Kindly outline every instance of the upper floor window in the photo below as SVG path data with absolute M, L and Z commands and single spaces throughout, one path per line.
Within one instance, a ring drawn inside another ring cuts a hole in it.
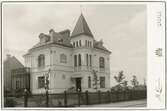
M 75 47 L 75 42 L 73 42 L 73 47 Z
M 67 63 L 67 56 L 65 54 L 61 54 L 60 57 L 60 62 L 63 63 Z
M 38 88 L 44 88 L 45 86 L 45 77 L 44 76 L 40 76 L 39 78 L 38 76 Z
M 45 56 L 42 54 L 38 56 L 38 67 L 42 67 L 45 66 Z
M 100 57 L 99 60 L 99 67 L 101 68 L 105 68 L 105 62 L 104 57 Z
M 100 88 L 105 88 L 105 77 L 100 77 Z
M 77 55 L 74 55 L 74 65 L 76 68 L 77 64 Z
M 78 47 L 78 40 L 76 43 L 76 47 Z
M 87 46 L 87 40 L 85 40 L 85 46 Z
M 88 88 L 91 88 L 91 77 L 89 75 L 88 80 Z
M 81 40 L 79 40 L 79 45 L 81 48 L 82 45 Z
M 89 57 L 87 53 L 86 55 L 86 64 L 88 67 L 88 61 L 89 63 L 88 57 Z
M 91 67 L 92 65 L 92 55 L 89 55 L 90 65 Z
M 81 66 L 81 54 L 79 54 L 78 57 L 78 66 Z

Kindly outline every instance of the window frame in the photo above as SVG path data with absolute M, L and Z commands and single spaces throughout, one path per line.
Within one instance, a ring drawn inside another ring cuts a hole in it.
M 105 88 L 105 78 L 106 77 L 102 76 L 98 79 L 100 79 L 100 88 Z
M 45 76 L 38 76 L 38 89 L 45 88 Z M 41 80 L 39 80 L 40 78 Z M 44 80 L 42 80 L 42 79 L 43 79 Z M 42 83 L 42 84 L 41 85 L 41 83 Z
M 60 55 L 60 63 L 67 63 L 67 56 L 63 53 L 61 54 Z

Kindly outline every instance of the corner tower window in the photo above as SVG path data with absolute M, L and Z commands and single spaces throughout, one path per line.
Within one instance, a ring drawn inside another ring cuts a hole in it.
M 105 68 L 105 62 L 104 57 L 100 57 L 99 60 L 99 67 L 101 68 Z
M 45 65 L 45 56 L 42 54 L 38 56 L 38 67 L 44 67 Z
M 60 57 L 60 62 L 63 63 L 67 63 L 67 56 L 65 54 L 61 54 Z

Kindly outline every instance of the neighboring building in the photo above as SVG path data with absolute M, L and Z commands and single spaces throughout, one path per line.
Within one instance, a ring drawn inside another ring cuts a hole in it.
M 20 68 L 24 68 L 23 64 L 21 62 L 20 63 L 16 57 L 9 55 L 7 55 L 7 57 L 5 61 L 4 62 L 4 90 L 7 91 L 11 91 L 12 86 L 11 81 L 11 71 L 14 69 Z
M 32 93 L 43 93 L 45 90 L 44 85 L 45 87 L 45 75 L 48 74 L 49 76 L 49 89 L 50 93 L 55 93 L 62 92 L 69 89 L 74 86 L 77 91 L 95 91 L 93 84 L 94 84 L 92 71 L 94 70 L 97 71 L 97 75 L 99 80 L 98 90 L 104 91 L 109 90 L 110 86 L 110 56 L 111 52 L 104 47 L 102 41 L 96 41 L 83 15 L 81 14 L 71 35 L 69 29 L 59 32 L 55 32 L 52 28 L 49 32 L 49 34 L 45 34 L 41 33 L 39 36 L 40 42 L 38 43 L 30 49 L 29 49 L 28 53 L 24 55 L 25 61 L 25 66 L 30 67 L 31 71 L 31 89 Z
M 21 92 L 25 90 L 23 89 L 27 89 L 29 92 L 30 88 L 30 68 L 23 67 L 25 68 L 19 68 L 11 70 L 11 76 L 12 80 L 11 78 L 12 87 L 12 91 L 21 91 Z

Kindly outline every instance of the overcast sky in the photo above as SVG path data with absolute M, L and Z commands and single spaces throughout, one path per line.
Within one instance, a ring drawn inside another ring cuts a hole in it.
M 146 64 L 146 37 L 146 5 L 128 5 L 112 4 L 102 5 L 98 4 L 94 5 L 88 4 L 81 5 L 77 4 L 59 4 L 59 5 L 51 3 L 41 3 L 11 4 L 3 4 L 3 32 L 4 54 L 4 58 L 7 53 L 12 55 L 16 57 L 24 64 L 24 60 L 22 56 L 35 44 L 39 41 L 38 37 L 40 33 L 44 33 L 48 34 L 49 30 L 52 28 L 56 31 L 60 31 L 65 29 L 69 29 L 72 31 L 76 23 L 78 18 L 82 12 L 96 40 L 103 39 L 104 44 L 112 53 L 110 57 L 111 79 L 111 85 L 115 84 L 113 77 L 118 71 L 123 70 L 127 80 L 131 79 L 132 75 L 136 75 L 140 83 L 143 83 L 143 79 L 146 78 Z

